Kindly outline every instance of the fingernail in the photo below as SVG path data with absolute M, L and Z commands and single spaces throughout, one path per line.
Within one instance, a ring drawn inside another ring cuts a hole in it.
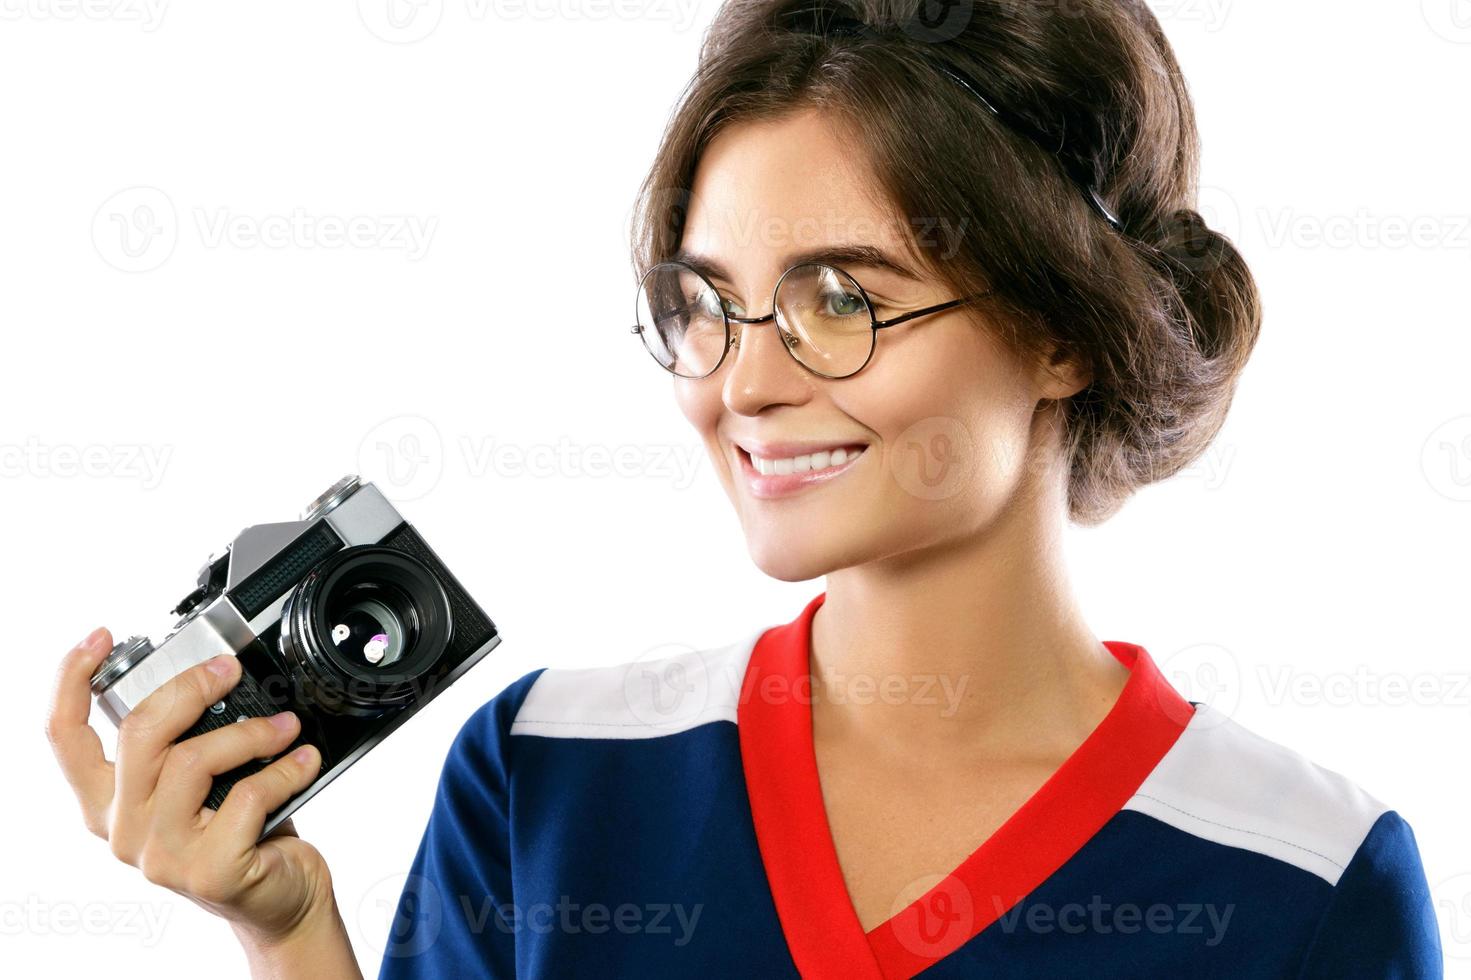
M 98 627 L 91 632 L 83 639 L 78 643 L 78 647 L 90 650 L 96 646 L 104 631 L 104 627 Z
M 305 764 L 311 762 L 314 750 L 309 746 L 303 746 L 292 752 L 292 759 L 299 763 Z
M 293 727 L 294 721 L 294 714 L 290 711 L 283 711 L 268 718 L 269 722 L 276 728 L 281 731 L 288 731 Z
M 229 676 L 235 668 L 236 657 L 229 654 L 220 654 L 206 662 L 207 670 L 219 676 Z

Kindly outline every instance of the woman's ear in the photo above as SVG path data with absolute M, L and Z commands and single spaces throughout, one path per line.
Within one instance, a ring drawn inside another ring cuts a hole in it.
M 1091 373 L 1076 354 L 1063 345 L 1059 344 L 1053 346 L 1040 363 L 1036 376 L 1039 399 L 1061 400 L 1069 397 L 1084 389 L 1092 380 Z

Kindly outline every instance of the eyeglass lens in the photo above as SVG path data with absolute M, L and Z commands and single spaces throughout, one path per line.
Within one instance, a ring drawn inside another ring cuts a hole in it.
M 825 377 L 844 377 L 864 367 L 871 355 L 874 341 L 873 312 L 857 283 L 843 271 L 821 263 L 794 266 L 779 281 L 774 298 L 777 326 L 790 353 L 803 365 Z M 677 263 L 662 263 L 651 268 L 640 284 L 637 316 L 645 346 L 665 369 L 685 378 L 701 378 L 716 370 L 730 342 L 721 297 L 716 289 L 690 268 Z M 729 328 L 738 334 L 749 326 L 765 326 L 734 323 Z

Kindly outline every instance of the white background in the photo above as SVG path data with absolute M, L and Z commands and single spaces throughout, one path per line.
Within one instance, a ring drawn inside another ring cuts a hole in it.
M 665 647 L 707 647 L 792 618 L 823 584 L 769 581 L 749 562 L 736 521 L 663 376 L 627 331 L 633 304 L 627 236 L 630 205 L 716 5 L 710 0 L 424 0 L 395 26 L 385 2 L 176 4 L 163 0 L 0 0 L 0 334 L 4 339 L 0 593 L 6 613 L 5 805 L 0 825 L 0 943 L 7 975 L 244 975 L 243 960 L 226 926 L 119 863 L 85 830 L 41 732 L 55 661 L 93 626 L 160 636 L 202 562 L 248 524 L 287 519 L 343 473 L 359 472 L 388 492 L 502 627 L 503 647 L 299 814 L 298 829 L 326 852 L 365 973 L 375 974 L 388 914 L 423 829 L 445 748 L 469 712 L 532 667 L 620 663 Z M 1471 7 L 1465 0 L 1155 1 L 1195 95 L 1205 148 L 1202 211 L 1241 244 L 1265 292 L 1266 326 L 1225 431 L 1196 469 L 1139 495 L 1108 525 L 1069 536 L 1070 561 L 1096 635 L 1144 644 L 1184 691 L 1357 782 L 1411 821 L 1440 907 L 1450 971 L 1471 974 L 1469 561 L 1471 553 L 1471 334 L 1468 330 Z M 362 239 L 339 244 L 330 226 L 352 221 Z

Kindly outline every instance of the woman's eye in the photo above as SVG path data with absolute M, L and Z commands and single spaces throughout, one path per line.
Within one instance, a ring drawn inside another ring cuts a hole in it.
M 852 316 L 864 311 L 864 302 L 862 297 L 846 292 L 828 294 L 827 301 L 829 312 L 837 316 Z
M 707 291 L 701 291 L 689 299 L 689 309 L 703 319 L 721 319 L 720 315 L 722 304 L 714 295 Z
M 727 315 L 734 316 L 746 316 L 743 306 L 738 302 L 731 299 L 722 298 L 722 305 Z

